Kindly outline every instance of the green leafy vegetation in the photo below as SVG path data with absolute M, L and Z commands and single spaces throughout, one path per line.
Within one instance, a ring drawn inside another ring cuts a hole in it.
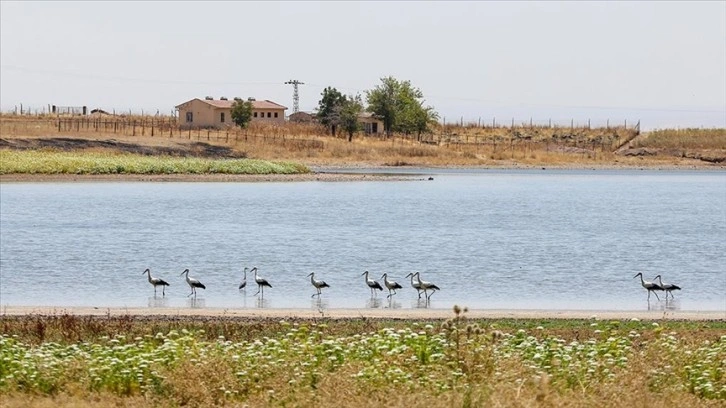
M 200 328 L 161 330 L 177 323 L 135 322 L 131 318 L 108 324 L 116 334 L 104 334 L 104 324 L 67 316 L 54 321 L 31 317 L 19 320 L 5 320 L 0 338 L 0 393 L 12 396 L 35 395 L 54 397 L 71 392 L 80 398 L 102 395 L 127 398 L 137 396 L 166 405 L 195 405 L 202 406 L 242 403 L 254 405 L 283 405 L 362 406 L 392 393 L 408 401 L 414 398 L 432 398 L 432 406 L 464 405 L 479 406 L 520 399 L 524 405 L 547 400 L 554 406 L 583 400 L 608 405 L 638 401 L 665 403 L 688 402 L 704 405 L 726 401 L 726 334 L 719 324 L 681 323 L 682 333 L 653 322 L 578 321 L 545 327 L 535 320 L 527 320 L 527 328 L 513 329 L 509 322 L 467 320 L 466 311 L 456 307 L 454 317 L 443 322 L 402 321 L 373 323 L 363 320 L 335 321 L 252 321 L 241 325 L 246 327 L 235 334 L 231 322 L 199 324 Z M 42 321 L 45 330 L 57 330 L 80 338 L 76 341 L 33 341 L 31 335 Z M 142 327 L 147 333 L 133 333 L 132 327 Z M 221 328 L 233 338 L 219 334 Z M 93 331 L 101 336 L 88 336 Z

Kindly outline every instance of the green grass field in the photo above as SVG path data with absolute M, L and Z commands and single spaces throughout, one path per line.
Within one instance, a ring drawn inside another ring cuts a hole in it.
M 138 154 L 87 152 L 66 152 L 27 150 L 0 150 L 0 174 L 147 174 L 295 174 L 311 172 L 306 166 L 296 163 L 246 159 L 213 159 L 164 156 L 147 156 Z

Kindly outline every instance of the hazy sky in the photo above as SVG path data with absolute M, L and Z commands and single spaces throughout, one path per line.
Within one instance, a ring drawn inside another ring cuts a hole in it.
M 300 109 L 308 112 L 316 107 L 323 87 L 332 86 L 346 93 L 361 93 L 376 86 L 385 75 L 411 81 L 447 122 L 458 120 L 491 122 L 493 116 L 499 122 L 548 121 L 612 122 L 643 120 L 643 127 L 726 127 L 726 1 L 560 2 L 351 2 L 213 2 L 209 1 L 117 2 L 14 2 L 1 0 L 0 5 L 0 108 L 6 112 L 22 104 L 38 110 L 49 104 L 95 108 L 169 113 L 176 105 L 199 96 L 253 97 L 273 100 L 292 109 L 292 86 L 283 83 L 290 79 L 300 80 Z

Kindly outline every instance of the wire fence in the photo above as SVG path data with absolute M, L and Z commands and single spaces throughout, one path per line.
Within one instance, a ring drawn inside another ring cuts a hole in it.
M 52 136 L 95 135 L 179 139 L 234 144 L 242 142 L 275 144 L 300 149 L 324 149 L 325 143 L 322 137 L 330 134 L 321 124 L 285 122 L 277 124 L 253 122 L 247 127 L 207 128 L 181 126 L 175 116 L 133 116 L 123 117 L 108 115 L 5 115 L 0 116 L 0 136 Z M 572 119 L 569 124 L 548 122 L 544 123 L 510 121 L 504 124 L 493 120 L 487 123 L 441 124 L 429 132 L 408 134 L 396 133 L 389 135 L 383 133 L 373 134 L 357 133 L 356 137 L 386 140 L 391 142 L 402 141 L 432 145 L 461 146 L 489 146 L 496 150 L 507 146 L 513 150 L 516 145 L 549 150 L 550 146 L 611 151 L 618 149 L 640 133 L 640 122 L 612 124 L 608 121 L 605 127 L 593 127 L 590 122 L 577 123 Z M 339 134 L 340 139 L 347 136 Z

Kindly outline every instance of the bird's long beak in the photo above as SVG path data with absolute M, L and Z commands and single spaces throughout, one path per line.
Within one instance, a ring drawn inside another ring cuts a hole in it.
M 406 278 L 410 277 L 414 274 L 412 273 L 408 273 L 410 274 L 406 275 Z
M 661 275 L 657 275 L 652 279 L 655 280 L 661 277 Z
M 369 271 L 364 271 L 366 272 L 364 272 L 359 276 L 363 276 Z
M 183 275 L 183 274 L 188 272 L 190 270 L 186 269 L 180 274 L 180 276 Z
M 307 275 L 309 277 L 313 275 L 313 273 L 311 273 Z
M 142 272 L 142 275 L 147 273 L 148 271 L 149 273 L 149 269 L 148 268 Z
M 635 278 L 639 276 L 641 274 L 639 273 L 637 274 L 632 278 Z

